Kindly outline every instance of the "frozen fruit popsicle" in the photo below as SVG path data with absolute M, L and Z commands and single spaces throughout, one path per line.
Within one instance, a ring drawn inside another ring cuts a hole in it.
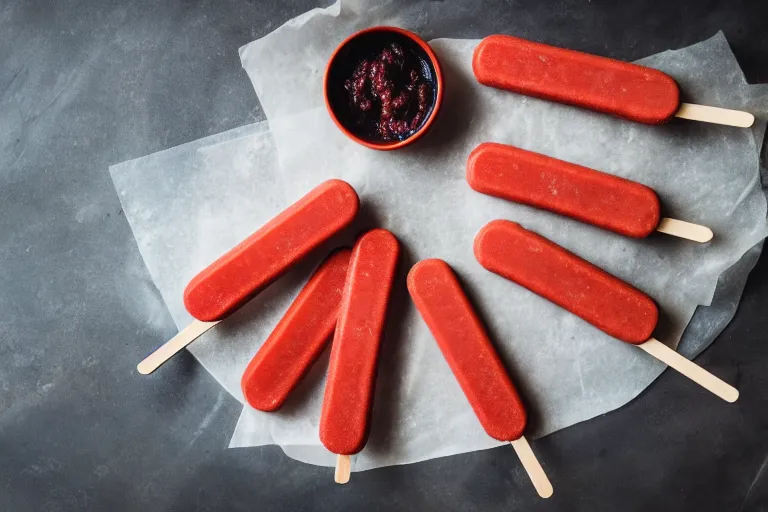
M 730 403 L 739 398 L 737 390 L 651 337 L 658 320 L 658 310 L 653 300 L 642 292 L 541 236 L 511 221 L 495 220 L 483 227 L 475 238 L 474 249 L 476 258 L 483 267 L 523 286 L 569 311 L 610 335 L 623 341 L 640 347 Z
M 194 277 L 184 291 L 184 304 L 191 315 L 199 320 L 207 322 L 219 320 L 231 313 L 314 249 L 351 223 L 358 211 L 359 201 L 357 194 L 349 184 L 340 180 L 330 180 L 321 184 Z
M 409 272 L 407 282 L 409 292 L 419 312 L 435 338 L 444 356 L 485 431 L 496 440 L 511 442 L 515 448 L 524 445 L 530 449 L 523 435 L 527 420 L 526 410 L 483 326 L 450 266 L 444 261 L 437 259 L 428 259 L 417 263 Z M 533 465 L 529 466 L 530 458 L 520 456 L 537 490 L 542 497 L 552 496 L 552 487 L 537 460 L 533 456 Z
M 474 52 L 472 67 L 477 80 L 482 84 L 519 93 L 590 109 L 647 124 L 663 124 L 676 117 L 743 127 L 752 126 L 755 117 L 746 112 L 689 104 L 681 104 L 679 88 L 671 77 L 655 69 L 625 62 L 534 42 L 506 35 L 493 35 L 483 39 Z
M 247 367 L 242 377 L 241 386 L 246 401 L 254 408 L 264 411 L 274 411 L 282 406 L 290 393 L 305 375 L 323 351 L 335 328 L 351 253 L 351 249 L 341 249 L 328 257 L 312 276 Z
M 512 146 L 494 143 L 483 143 L 473 150 L 467 162 L 467 180 L 470 186 L 478 192 L 548 210 L 631 237 L 645 237 L 657 230 L 699 242 L 706 242 L 712 239 L 712 231 L 707 227 L 668 218 L 661 219 L 659 198 L 651 188 L 632 181 Z
M 218 259 L 192 279 L 184 291 L 184 304 L 191 315 L 197 319 L 175 337 L 154 352 L 138 365 L 138 371 L 144 375 L 150 373 L 199 336 L 225 317 L 230 314 L 316 248 L 351 223 L 359 210 L 359 199 L 354 189 L 342 180 L 328 180 L 318 186 L 274 218 L 245 240 Z
M 345 484 L 349 479 L 349 455 L 359 452 L 366 443 L 372 406 L 379 350 L 385 322 L 386 313 L 400 252 L 399 244 L 394 235 L 384 229 L 374 229 L 361 236 L 355 244 L 351 258 L 332 347 L 325 393 L 320 420 L 320 440 L 328 450 L 339 455 L 337 463 L 336 482 Z

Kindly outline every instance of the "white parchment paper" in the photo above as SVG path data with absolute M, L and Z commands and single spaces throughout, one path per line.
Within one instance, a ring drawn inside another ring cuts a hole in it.
M 370 441 L 354 462 L 356 470 L 417 461 L 499 445 L 484 433 L 430 335 L 409 301 L 402 276 L 420 258 L 441 257 L 456 267 L 532 412 L 528 434 L 535 438 L 617 408 L 639 394 L 664 368 L 637 348 L 616 341 L 546 301 L 482 269 L 472 257 L 472 240 L 479 227 L 496 217 L 517 220 L 652 294 L 664 313 L 656 336 L 675 346 L 698 304 L 710 302 L 719 276 L 766 235 L 766 203 L 759 183 L 758 144 L 766 124 L 762 118 L 753 132 L 680 121 L 661 127 L 648 127 L 478 86 L 471 77 L 470 58 L 476 41 L 440 40 L 432 42 L 446 71 L 447 94 L 444 109 L 432 133 L 412 149 L 380 154 L 346 141 L 320 109 L 313 109 L 312 79 L 290 77 L 290 67 L 260 74 L 248 54 L 260 45 L 258 41 L 240 52 L 266 111 L 284 115 L 270 119 L 271 133 L 258 125 L 112 167 L 112 177 L 150 273 L 179 328 L 191 321 L 182 304 L 182 289 L 195 273 L 328 176 L 352 182 L 364 202 L 357 230 L 379 225 L 395 232 L 405 249 L 382 354 Z M 631 240 L 548 213 L 477 194 L 466 185 L 463 168 L 470 149 L 483 140 L 510 143 L 644 182 L 658 190 L 668 215 L 712 226 L 716 240 L 704 246 L 657 234 L 645 240 Z M 225 389 L 242 401 L 238 383 L 244 369 L 322 255 L 291 272 L 189 348 Z M 317 433 L 327 353 L 279 413 L 264 413 L 245 407 L 230 446 L 280 445 L 289 456 L 314 464 L 333 465 L 334 459 L 320 444 Z M 643 62 L 673 74 L 691 98 L 704 103 L 757 110 L 767 97 L 765 88 L 747 86 L 723 37 L 719 36 L 693 47 L 652 57 Z M 336 6 L 307 16 L 276 31 L 265 44 L 304 51 L 305 76 L 320 74 L 330 51 L 349 31 L 335 23 L 361 15 Z M 694 330 L 707 339 L 691 352 L 704 348 L 728 314 L 702 320 Z M 738 301 L 740 286 L 727 286 L 721 301 L 727 314 Z M 752 250 L 728 283 L 742 283 L 758 251 Z M 302 90 L 304 112 L 285 106 Z M 333 37 L 313 39 L 302 30 L 320 31 Z M 299 33 L 302 43 L 285 42 Z M 335 242 L 349 242 L 354 231 Z

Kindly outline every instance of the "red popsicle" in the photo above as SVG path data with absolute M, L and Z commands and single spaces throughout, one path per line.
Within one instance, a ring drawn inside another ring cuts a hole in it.
M 252 407 L 264 411 L 275 411 L 283 405 L 289 394 L 306 374 L 312 365 L 320 355 L 335 329 L 337 318 L 351 253 L 351 249 L 342 249 L 332 254 L 314 273 L 250 363 L 243 374 L 241 385 L 245 399 Z
M 344 181 L 333 179 L 321 184 L 270 221 L 244 241 L 222 256 L 192 279 L 184 291 L 184 303 L 188 311 L 196 320 L 140 362 L 137 368 L 140 373 L 149 374 L 225 317 L 230 314 L 316 248 L 351 223 L 359 210 L 359 199 L 353 188 Z
M 523 286 L 562 307 L 610 335 L 628 343 L 637 345 L 727 401 L 732 402 L 738 398 L 738 391 L 713 375 L 689 361 L 670 348 L 651 337 L 658 320 L 658 310 L 653 300 L 642 292 L 541 236 L 523 228 L 518 224 L 504 220 L 495 220 L 483 227 L 475 238 L 474 249 L 476 258 L 483 267 Z
M 684 118 L 743 127 L 751 126 L 755 119 L 750 113 L 684 103 L 681 108 L 679 88 L 674 80 L 663 72 L 647 67 L 534 42 L 506 35 L 492 35 L 482 40 L 475 50 L 472 63 L 475 76 L 481 84 L 590 109 L 647 124 L 663 124 L 675 116 Z
M 328 180 L 314 189 L 193 278 L 186 288 L 184 294 L 184 303 L 190 314 L 199 320 L 209 322 L 221 319 L 231 313 L 314 249 L 351 223 L 359 210 L 359 199 L 353 188 L 342 180 Z
M 379 350 L 385 322 L 386 313 L 400 251 L 399 243 L 392 233 L 382 229 L 374 229 L 361 236 L 356 243 L 351 258 L 336 329 L 333 341 L 327 381 L 320 422 L 320 439 L 328 450 L 340 456 L 337 469 L 337 482 L 344 483 L 349 479 L 348 473 L 340 474 L 339 469 L 348 471 L 349 455 L 359 452 L 366 443 L 372 406 Z
M 435 338 L 444 356 L 485 431 L 496 440 L 511 442 L 522 439 L 527 420 L 526 410 L 483 326 L 450 266 L 444 261 L 437 259 L 429 259 L 417 263 L 409 272 L 407 282 L 409 292 L 419 312 Z M 552 488 L 537 461 L 536 468 L 526 469 L 534 472 L 531 476 L 543 497 L 552 495 Z M 535 480 L 540 475 L 544 476 L 546 483 Z
M 502 220 L 497 220 L 489 223 L 477 234 L 474 245 L 475 256 L 480 264 L 487 269 L 517 283 L 568 310 L 605 332 L 628 343 L 639 344 L 648 340 L 656 326 L 658 318 L 658 311 L 655 302 L 642 292 L 539 235 L 523 228 L 518 223 Z
M 523 404 L 488 336 L 483 325 L 470 304 L 450 266 L 440 259 L 429 259 L 417 263 L 409 272 L 407 282 L 409 292 L 419 312 L 435 338 L 442 352 L 483 427 L 490 436 L 501 441 L 512 441 L 522 436 L 526 425 L 527 415 Z
M 651 188 L 628 180 L 511 146 L 494 143 L 482 143 L 470 155 L 467 166 L 467 181 L 475 191 L 544 209 L 632 237 L 646 237 L 656 230 L 660 220 L 660 204 L 657 195 Z
M 659 124 L 669 121 L 676 113 L 680 105 L 680 96 L 678 86 L 672 78 L 657 70 L 629 63 L 547 45 L 505 35 L 494 35 L 484 38 L 474 51 L 473 70 L 478 81 L 485 85 L 595 110 L 644 123 Z

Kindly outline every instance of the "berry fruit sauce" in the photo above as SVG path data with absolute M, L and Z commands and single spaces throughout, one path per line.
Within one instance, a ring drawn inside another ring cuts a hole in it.
M 338 51 L 329 65 L 326 81 L 326 96 L 329 107 L 338 123 L 358 138 L 374 143 L 395 143 L 409 138 L 422 128 L 430 117 L 435 107 L 437 99 L 437 73 L 429 55 L 419 44 L 404 34 L 384 29 L 363 33 L 348 40 Z
M 345 81 L 344 86 L 348 92 L 352 112 L 357 114 L 357 124 L 362 127 L 371 126 L 381 140 L 402 140 L 417 131 L 422 125 L 433 102 L 432 88 L 424 75 L 420 59 L 410 51 L 405 50 L 399 43 L 391 43 L 372 58 L 364 58 L 358 62 L 350 78 Z

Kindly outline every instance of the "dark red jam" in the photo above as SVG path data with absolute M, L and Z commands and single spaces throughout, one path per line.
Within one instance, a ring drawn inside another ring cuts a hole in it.
M 433 104 L 433 88 L 422 64 L 422 60 L 410 50 L 397 43 L 391 43 L 369 58 L 363 58 L 357 63 L 351 76 L 343 84 L 349 96 L 351 118 L 359 129 L 384 141 L 404 139 L 416 132 L 423 124 Z

